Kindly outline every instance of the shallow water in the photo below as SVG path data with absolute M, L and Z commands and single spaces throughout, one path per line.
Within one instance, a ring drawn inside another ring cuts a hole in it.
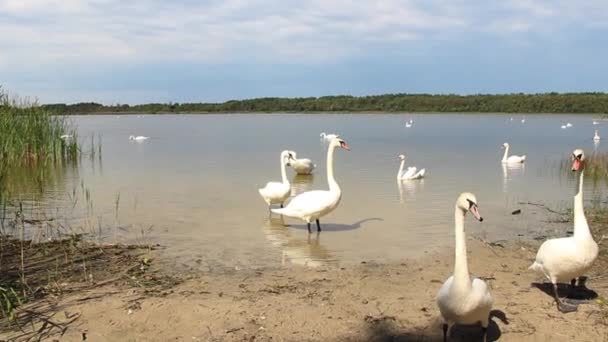
M 232 115 L 205 115 L 85 116 L 73 117 L 85 146 L 92 136 L 102 136 L 102 158 L 89 161 L 85 157 L 78 168 L 65 173 L 63 182 L 54 182 L 41 204 L 66 214 L 66 221 L 88 217 L 91 225 L 104 227 L 102 235 L 110 243 L 116 236 L 125 241 L 152 241 L 168 247 L 163 252 L 177 263 L 205 269 L 216 267 L 253 267 L 298 264 L 315 266 L 327 263 L 346 264 L 369 260 L 385 261 L 420 256 L 440 248 L 453 248 L 453 202 L 461 191 L 476 193 L 484 223 L 466 219 L 467 232 L 473 236 L 493 240 L 540 234 L 554 227 L 547 224 L 547 212 L 541 208 L 518 204 L 524 202 L 542 203 L 560 211 L 570 207 L 575 186 L 575 178 L 559 170 L 560 161 L 578 146 L 590 154 L 595 150 L 607 150 L 605 141 L 595 146 L 592 140 L 594 128 L 608 127 L 608 121 L 593 127 L 591 116 L 527 115 L 525 124 L 520 123 L 522 115 L 501 115 L 455 114 L 323 115 L 236 114 Z M 334 171 L 344 194 L 337 210 L 321 220 L 324 230 L 320 235 L 308 235 L 305 224 L 293 219 L 269 218 L 267 208 L 256 190 L 267 182 L 280 180 L 279 153 L 284 149 L 296 150 L 299 157 L 311 158 L 319 166 L 311 177 L 301 177 L 288 170 L 293 194 L 310 189 L 326 189 L 325 165 L 326 147 L 318 137 L 322 131 L 340 134 L 352 148 L 350 152 L 337 150 Z M 407 165 L 427 168 L 425 180 L 397 182 L 398 154 L 408 155 Z M 510 154 L 527 154 L 526 166 L 505 168 L 500 163 L 503 141 L 511 144 Z M 597 198 L 606 187 L 586 181 L 586 199 Z M 77 195 L 83 189 L 89 189 L 91 206 L 88 210 L 76 210 L 85 200 Z M 151 136 L 144 143 L 129 141 L 129 134 Z M 405 120 L 414 119 L 413 128 L 405 128 Z M 559 126 L 569 121 L 573 128 L 562 130 Z M 522 209 L 522 215 L 510 215 L 514 209 Z

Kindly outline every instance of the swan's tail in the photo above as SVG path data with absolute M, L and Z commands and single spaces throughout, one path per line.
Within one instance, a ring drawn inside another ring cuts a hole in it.
M 526 155 L 524 155 L 521 157 L 521 160 L 523 163 L 526 159 Z
M 425 170 L 424 168 L 422 169 L 417 173 L 416 178 L 423 178 L 425 174 Z
M 538 272 L 544 273 L 544 268 L 543 270 L 542 264 L 541 264 L 536 261 L 534 261 L 534 263 L 527 269 L 532 270 Z

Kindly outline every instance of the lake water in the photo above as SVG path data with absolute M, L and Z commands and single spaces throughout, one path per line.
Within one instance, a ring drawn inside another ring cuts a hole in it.
M 234 114 L 230 115 L 209 115 L 81 116 L 72 118 L 86 147 L 93 135 L 102 139 L 102 158 L 84 159 L 78 168 L 65 172 L 61 181 L 53 183 L 41 204 L 65 214 L 66 224 L 78 225 L 88 216 L 89 225 L 100 226 L 105 241 L 113 242 L 116 234 L 122 241 L 151 241 L 167 247 L 162 251 L 172 263 L 189 265 L 203 270 L 218 267 L 255 267 L 299 264 L 310 266 L 359 263 L 364 260 L 388 261 L 420 256 L 441 248 L 453 248 L 453 202 L 461 191 L 476 193 L 483 222 L 466 219 L 468 235 L 493 240 L 535 235 L 568 228 L 562 224 L 547 224 L 547 212 L 541 208 L 518 204 L 530 201 L 561 210 L 571 206 L 575 183 L 573 176 L 560 171 L 560 163 L 575 148 L 583 148 L 587 154 L 606 149 L 607 143 L 594 144 L 591 138 L 596 128 L 603 132 L 608 122 L 594 126 L 590 115 L 527 115 L 525 125 L 520 122 L 522 115 L 512 115 L 366 114 Z M 335 176 L 343 191 L 342 201 L 335 211 L 321 220 L 325 230 L 319 235 L 307 233 L 305 223 L 290 218 L 270 217 L 257 189 L 269 181 L 280 181 L 279 154 L 284 149 L 295 150 L 299 157 L 311 158 L 318 166 L 312 177 L 302 177 L 287 169 L 294 194 L 306 190 L 327 188 L 325 172 L 326 147 L 319 139 L 319 132 L 339 133 L 348 143 L 353 151 L 336 150 Z M 426 179 L 397 183 L 398 154 L 408 155 L 407 165 L 427 168 Z M 528 158 L 523 168 L 504 168 L 500 163 L 503 141 L 511 144 L 510 154 L 526 154 Z M 606 188 L 586 182 L 586 199 L 598 198 Z M 128 141 L 131 134 L 150 136 L 144 143 Z M 90 193 L 88 209 L 84 208 L 84 188 Z M 574 126 L 563 131 L 559 126 L 570 121 Z M 413 128 L 405 128 L 405 120 L 414 119 Z M 522 209 L 522 215 L 510 215 L 514 209 Z

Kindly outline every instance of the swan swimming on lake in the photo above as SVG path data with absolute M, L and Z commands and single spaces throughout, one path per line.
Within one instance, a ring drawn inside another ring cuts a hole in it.
M 311 174 L 315 167 L 316 169 L 316 164 L 313 163 L 311 159 L 305 158 L 298 159 L 295 151 L 289 151 L 292 156 L 292 158 L 287 165 L 292 167 L 296 173 L 302 175 L 306 175 Z
M 149 137 L 145 136 L 138 136 L 130 135 L 129 138 L 129 140 L 139 141 L 143 141 L 149 139 Z
M 471 279 L 468 269 L 466 239 L 464 225 L 465 214 L 469 211 L 479 222 L 484 221 L 479 212 L 476 198 L 474 194 L 465 192 L 458 197 L 455 207 L 455 254 L 453 275 L 447 279 L 438 292 L 436 299 L 443 321 L 443 340 L 447 341 L 449 325 L 458 324 L 470 325 L 480 323 L 483 330 L 483 341 L 486 341 L 486 336 L 493 300 L 489 290 L 485 282 L 478 278 Z
M 315 221 L 317 225 L 317 231 L 321 231 L 319 219 L 332 211 L 338 206 L 341 199 L 341 190 L 334 177 L 333 161 L 335 149 L 339 147 L 346 150 L 351 150 L 346 142 L 340 138 L 335 138 L 329 144 L 327 154 L 327 177 L 329 190 L 315 190 L 302 193 L 292 199 L 285 208 L 277 209 L 272 209 L 272 212 L 290 217 L 301 219 L 307 223 L 309 234 L 311 231 L 311 222 Z
M 567 129 L 567 126 L 565 125 L 561 125 L 561 129 Z
M 521 123 L 525 123 L 526 121 L 525 115 L 521 120 Z
M 328 142 L 332 141 L 332 140 L 337 138 L 340 136 L 337 134 L 326 134 L 325 132 L 321 132 L 323 133 L 320 133 L 320 137 L 323 141 Z
M 573 126 L 569 121 L 566 125 L 566 127 L 567 127 L 569 128 Z
M 599 122 L 597 121 L 593 121 L 592 124 L 595 125 L 599 125 Z
M 406 158 L 405 155 L 402 154 L 398 156 L 401 161 L 401 163 L 398 171 L 397 178 L 399 180 L 410 180 L 419 179 L 423 178 L 425 174 L 425 170 L 424 168 L 418 171 L 416 166 L 412 166 L 414 167 L 408 167 L 407 171 L 404 172 L 404 166 Z
M 510 163 L 508 164 L 515 163 L 521 163 L 525 162 L 526 158 L 526 155 L 520 156 L 515 155 L 509 156 L 508 157 L 509 148 L 510 148 L 509 144 L 505 142 L 502 147 L 505 150 L 501 162 L 504 163 Z
M 529 269 L 542 273 L 551 281 L 558 310 L 565 313 L 577 310 L 577 305 L 559 299 L 557 283 L 570 281 L 573 287 L 576 283 L 577 278 L 583 275 L 590 269 L 598 254 L 598 246 L 590 232 L 584 211 L 583 198 L 583 183 L 585 164 L 585 156 L 583 150 L 575 149 L 572 155 L 573 162 L 572 167 L 573 172 L 579 171 L 577 192 L 574 197 L 574 231 L 572 236 L 547 240 L 540 246 L 534 262 Z
M 595 131 L 594 135 L 593 140 L 597 142 L 597 141 L 601 141 L 599 140 L 601 139 L 599 135 L 598 130 L 595 130 Z
M 410 121 L 405 123 L 405 127 L 407 128 L 411 128 L 413 126 L 413 122 L 411 119 Z
M 286 165 L 292 158 L 290 151 L 285 150 L 281 152 L 280 157 L 280 165 L 282 178 L 282 182 L 268 182 L 264 188 L 257 189 L 259 193 L 267 204 L 269 208 L 273 204 L 280 204 L 283 208 L 283 204 L 287 199 L 291 193 L 291 186 L 288 179 L 287 179 L 285 167 Z

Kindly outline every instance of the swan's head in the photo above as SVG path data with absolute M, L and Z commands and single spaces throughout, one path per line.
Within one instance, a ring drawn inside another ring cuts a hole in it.
M 406 156 L 402 154 L 401 154 L 397 157 L 402 161 L 406 159 Z
M 326 134 L 327 133 L 323 132 L 321 133 L 320 134 L 321 139 L 322 138 L 326 136 Z
M 291 161 L 295 161 L 292 151 L 287 150 L 283 150 L 281 154 L 281 159 L 287 166 Z
M 350 147 L 348 145 L 343 139 L 339 138 L 334 138 L 330 143 L 330 147 L 334 148 L 339 147 L 346 150 L 350 151 Z
M 134 135 L 130 135 L 129 138 L 130 140 L 134 140 L 135 138 L 135 136 Z
M 291 165 L 292 160 L 294 163 L 296 159 L 296 152 L 294 151 L 287 151 L 288 153 L 287 155 L 282 158 L 284 158 L 283 160 L 287 159 L 286 165 L 288 166 L 292 166 Z
M 477 202 L 476 198 L 474 194 L 467 192 L 463 192 L 458 198 L 456 202 L 456 206 L 465 212 L 469 211 L 475 218 L 481 222 L 483 219 L 479 214 Z
M 502 148 L 508 148 L 509 146 L 509 144 L 505 142 L 504 144 L 503 142 Z
M 582 170 L 584 169 L 585 159 L 585 155 L 583 150 L 581 149 L 575 149 L 572 154 L 572 158 L 573 162 L 572 167 L 572 171 L 577 171 Z

